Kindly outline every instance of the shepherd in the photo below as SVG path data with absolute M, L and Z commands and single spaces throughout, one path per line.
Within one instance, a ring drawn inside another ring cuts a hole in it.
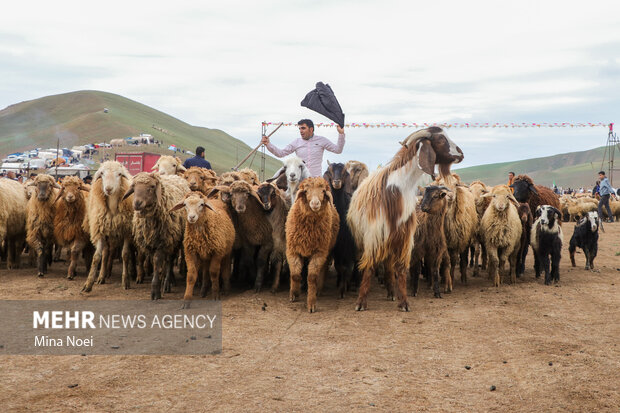
M 344 114 L 330 86 L 321 82 L 317 82 L 316 88 L 308 93 L 300 104 L 323 115 L 337 123 L 338 139 L 336 144 L 325 137 L 314 135 L 314 122 L 309 119 L 302 119 L 297 124 L 301 137 L 293 141 L 283 149 L 281 149 L 270 143 L 269 137 L 263 135 L 261 142 L 275 157 L 283 157 L 295 152 L 306 164 L 312 177 L 322 176 L 322 166 L 323 154 L 325 150 L 338 154 L 342 153 L 345 143 L 344 122 Z

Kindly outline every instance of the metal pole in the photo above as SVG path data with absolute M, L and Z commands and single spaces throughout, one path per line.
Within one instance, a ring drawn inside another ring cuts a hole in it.
M 259 177 L 261 182 L 264 182 L 265 178 L 265 164 L 266 160 L 265 151 L 265 145 L 262 145 L 261 150 L 261 166 L 260 173 Z M 262 124 L 261 138 L 265 135 L 266 131 L 266 124 L 264 121 Z

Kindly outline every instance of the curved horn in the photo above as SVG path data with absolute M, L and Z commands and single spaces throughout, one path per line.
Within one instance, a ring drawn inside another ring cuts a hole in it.
M 61 198 L 63 193 L 64 193 L 65 188 L 63 187 L 62 187 L 58 195 L 54 201 L 53 204 L 54 204 Z
M 207 202 L 205 202 L 205 206 L 214 212 L 216 212 L 216 210 Z
M 127 191 L 124 195 L 122 199 L 123 202 L 127 198 L 134 193 L 134 189 L 133 184 Z

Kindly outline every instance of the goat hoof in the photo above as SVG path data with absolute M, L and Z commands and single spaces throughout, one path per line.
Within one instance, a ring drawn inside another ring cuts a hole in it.
M 408 302 L 406 300 L 405 302 L 398 305 L 399 309 L 404 312 L 408 312 L 410 311 Z
M 358 311 L 364 311 L 368 309 L 367 304 L 364 302 L 358 302 L 356 305 L 355 310 Z
M 151 300 L 156 300 L 161 299 L 161 292 L 158 290 L 151 292 Z
M 586 265 L 585 268 L 585 270 L 590 270 L 590 269 L 589 265 Z
M 91 292 L 92 288 L 92 286 L 84 285 L 81 290 L 81 292 L 82 292 L 86 293 Z
M 315 313 L 316 311 L 316 305 L 313 305 L 308 308 L 309 313 Z
M 102 285 L 105 284 L 105 278 L 100 278 L 96 280 L 96 284 Z
M 73 275 L 69 275 L 71 276 L 67 276 L 67 280 L 73 280 L 75 276 Z
M 190 303 L 192 302 L 188 300 L 184 300 L 183 304 L 181 308 L 182 309 L 189 309 L 190 307 Z
M 434 296 L 436 298 L 442 298 L 441 293 L 435 293 Z
M 44 273 L 42 272 L 40 272 L 36 275 L 40 278 L 43 278 L 44 277 Z

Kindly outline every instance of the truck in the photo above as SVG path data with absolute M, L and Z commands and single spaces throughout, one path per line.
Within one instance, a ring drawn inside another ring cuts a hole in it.
M 151 172 L 153 166 L 154 166 L 161 155 L 152 153 L 143 152 L 131 153 L 128 152 L 124 153 L 115 153 L 115 160 L 124 165 L 133 176 L 140 172 Z

